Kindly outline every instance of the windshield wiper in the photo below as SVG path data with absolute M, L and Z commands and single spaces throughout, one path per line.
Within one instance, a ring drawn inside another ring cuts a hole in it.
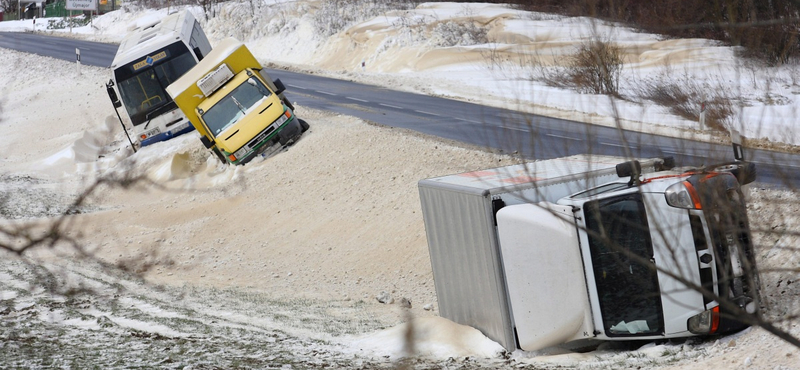
M 246 111 L 245 107 L 234 97 L 233 96 L 231 97 L 234 103 L 235 103 L 242 113 L 245 113 Z
M 146 130 L 149 124 L 151 123 L 152 119 L 174 109 L 178 106 L 173 102 L 175 101 L 170 101 L 149 112 L 145 115 L 145 119 L 147 119 L 147 122 L 142 130 Z

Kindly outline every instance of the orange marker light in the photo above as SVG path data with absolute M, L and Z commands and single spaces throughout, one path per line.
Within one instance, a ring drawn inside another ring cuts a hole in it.
M 702 209 L 701 202 L 700 204 L 700 199 L 696 190 L 692 184 L 688 181 L 684 181 L 684 185 L 688 191 L 692 200 L 695 209 Z

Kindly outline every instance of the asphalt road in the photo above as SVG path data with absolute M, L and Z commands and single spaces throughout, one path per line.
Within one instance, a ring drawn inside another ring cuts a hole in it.
M 518 153 L 529 159 L 544 159 L 583 153 L 593 154 L 644 157 L 674 156 L 678 165 L 695 165 L 725 162 L 733 159 L 731 146 L 616 129 L 561 119 L 547 117 L 449 99 L 397 91 L 375 86 L 318 76 L 278 70 L 268 70 L 272 78 L 280 78 L 286 86 L 289 99 L 300 105 L 354 116 L 383 125 L 408 129 L 474 145 Z M 76 61 L 75 48 L 81 48 L 81 64 L 106 67 L 110 65 L 116 51 L 117 45 L 91 42 L 26 33 L 0 33 L 0 48 L 13 49 L 61 59 Z M 759 182 L 785 187 L 800 187 L 800 155 L 761 150 L 747 149 L 747 159 L 757 164 Z
M 11 49 L 44 56 L 67 60 L 75 62 L 77 58 L 76 49 L 80 49 L 81 64 L 104 67 L 109 67 L 116 53 L 118 45 L 47 36 L 39 34 L 16 32 L 0 32 L 0 48 Z

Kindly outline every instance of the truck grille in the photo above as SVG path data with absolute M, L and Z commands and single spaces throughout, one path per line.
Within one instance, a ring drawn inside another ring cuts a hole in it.
M 696 215 L 689 215 L 690 223 L 696 251 L 699 252 L 708 249 L 709 246 L 704 231 L 701 218 Z M 702 287 L 712 292 L 714 291 L 714 286 L 713 271 L 711 267 L 699 267 L 699 273 Z M 703 295 L 704 304 L 708 304 L 714 300 L 710 296 Z M 712 255 L 711 251 L 707 251 Z
M 245 145 L 249 148 L 247 149 L 252 149 L 254 148 L 260 143 L 264 140 L 274 131 L 275 131 L 276 125 L 274 122 L 273 124 L 268 127 L 247 144 Z
M 274 132 L 280 128 L 289 118 L 285 112 L 269 126 L 251 140 L 237 152 L 241 152 L 244 148 L 248 152 L 254 149 L 265 140 Z

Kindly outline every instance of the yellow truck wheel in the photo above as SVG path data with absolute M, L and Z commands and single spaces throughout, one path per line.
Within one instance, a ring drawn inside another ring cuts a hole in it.
M 227 164 L 228 162 L 225 157 L 219 150 L 219 149 L 215 147 L 211 149 L 216 156 L 223 164 Z

